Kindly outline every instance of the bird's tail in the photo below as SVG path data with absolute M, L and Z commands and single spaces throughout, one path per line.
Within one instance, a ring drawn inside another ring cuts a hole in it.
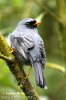
M 47 88 L 47 86 L 45 80 L 43 76 L 43 69 L 40 62 L 33 62 L 33 66 L 35 75 L 35 78 L 36 84 L 42 88 L 48 89 Z

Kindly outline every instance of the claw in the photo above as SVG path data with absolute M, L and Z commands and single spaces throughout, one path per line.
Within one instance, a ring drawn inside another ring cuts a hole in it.
M 31 69 L 33 68 L 31 66 L 30 69 L 28 73 L 26 75 L 25 79 L 27 79 L 29 77 Z
M 25 78 L 26 80 L 29 76 L 29 73 L 27 73 Z
M 9 48 L 11 49 L 10 53 L 12 53 L 16 51 L 17 50 L 13 48 Z

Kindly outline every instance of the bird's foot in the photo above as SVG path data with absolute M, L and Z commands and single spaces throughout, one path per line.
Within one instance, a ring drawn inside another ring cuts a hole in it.
M 27 73 L 25 78 L 26 80 L 29 76 L 29 73 Z
M 17 50 L 13 48 L 9 48 L 11 49 L 10 53 L 12 53 L 16 51 Z
M 26 75 L 25 79 L 29 77 L 31 69 L 33 68 L 31 66 L 30 69 L 28 73 Z

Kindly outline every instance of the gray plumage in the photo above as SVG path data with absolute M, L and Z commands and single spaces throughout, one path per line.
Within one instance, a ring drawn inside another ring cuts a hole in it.
M 46 88 L 47 87 L 46 84 L 45 80 L 43 76 L 43 69 L 45 68 L 46 56 L 44 46 L 43 40 L 42 39 L 38 33 L 37 26 L 33 24 L 36 23 L 35 19 L 29 18 L 27 19 L 23 19 L 25 20 L 20 21 L 15 29 L 11 34 L 10 41 L 11 39 L 11 47 L 15 49 L 16 49 L 15 53 L 14 53 L 18 60 L 23 63 L 29 62 L 32 66 L 34 69 L 35 76 L 35 80 L 37 85 L 43 88 Z

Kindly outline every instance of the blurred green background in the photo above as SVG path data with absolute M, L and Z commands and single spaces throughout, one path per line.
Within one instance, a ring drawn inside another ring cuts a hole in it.
M 28 18 L 29 17 L 33 18 L 37 18 L 37 17 L 41 19 L 42 23 L 38 28 L 39 30 L 39 32 L 42 37 L 44 41 L 46 51 L 46 55 L 47 61 L 46 61 L 49 67 L 46 67 L 46 69 L 44 73 L 45 77 L 48 87 L 48 89 L 47 90 L 43 89 L 40 88 L 35 85 L 34 73 L 33 70 L 31 72 L 29 78 L 31 82 L 35 88 L 40 97 L 40 100 L 66 100 L 66 79 L 65 70 L 64 72 L 56 70 L 56 69 L 53 68 L 52 69 L 50 64 L 59 65 L 65 68 L 66 66 L 66 0 L 8 0 L 0 0 L 0 32 L 2 32 L 6 39 L 9 41 L 9 33 L 13 31 L 13 30 L 16 26 L 18 22 L 24 18 Z M 26 98 L 24 94 L 21 91 L 17 84 L 16 80 L 9 70 L 7 65 L 6 62 L 1 59 L 0 60 L 0 100 L 26 100 Z M 23 68 L 28 72 L 29 68 L 29 66 L 27 66 Z

